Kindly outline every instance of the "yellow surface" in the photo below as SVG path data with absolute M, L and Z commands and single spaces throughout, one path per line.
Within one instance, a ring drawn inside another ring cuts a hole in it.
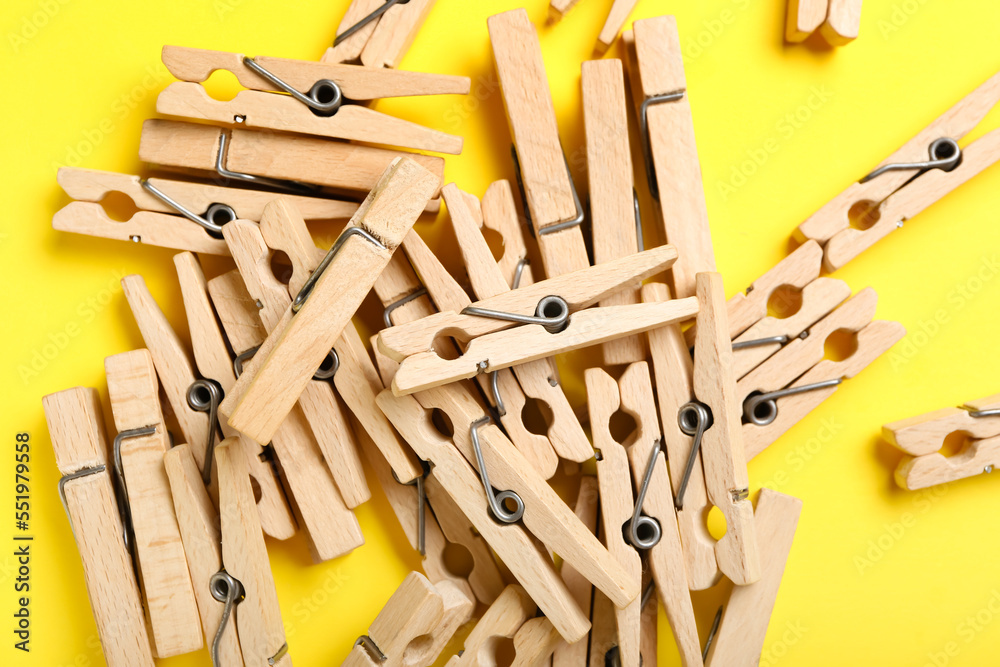
M 140 122 L 154 114 L 155 93 L 172 80 L 158 60 L 161 44 L 173 44 L 316 60 L 331 39 L 347 0 L 167 2 L 44 0 L 7 0 L 0 11 L 3 90 L 0 265 L 3 276 L 2 375 L 0 518 L 0 665 L 75 666 L 102 664 L 78 558 L 55 490 L 58 479 L 40 404 L 41 395 L 76 385 L 97 386 L 106 400 L 103 357 L 143 345 L 117 281 L 123 275 L 141 271 L 177 330 L 186 331 L 170 251 L 57 233 L 49 226 L 53 212 L 68 201 L 54 182 L 60 164 L 136 173 Z M 805 499 L 804 511 L 768 636 L 762 665 L 994 665 L 1000 636 L 1000 587 L 996 574 L 1000 480 L 986 475 L 920 494 L 900 491 L 891 479 L 898 456 L 878 438 L 883 423 L 1000 391 L 1000 356 L 997 351 L 1000 243 L 996 196 L 1000 169 L 978 177 L 837 273 L 856 290 L 871 284 L 879 291 L 879 317 L 901 320 L 911 332 L 893 353 L 877 362 L 751 464 L 750 479 Z M 994 72 L 1000 5 L 989 1 L 866 0 L 860 40 L 836 50 L 782 44 L 783 0 L 642 0 L 633 18 L 677 12 L 718 260 L 730 294 L 740 290 L 784 256 L 793 227 Z M 269 545 L 293 657 L 298 665 L 337 665 L 408 570 L 417 565 L 382 496 L 358 510 L 368 544 L 345 558 L 311 567 L 302 537 Z M 465 154 L 448 158 L 447 176 L 478 195 L 495 178 L 512 177 L 505 123 L 484 23 L 488 15 L 524 4 L 539 27 L 547 12 L 545 0 L 440 0 L 405 61 L 405 69 L 464 74 L 473 79 L 473 96 L 390 102 L 379 107 L 466 137 Z M 539 28 L 561 130 L 577 181 L 584 187 L 579 77 L 611 0 L 583 0 L 560 25 Z M 14 651 L 13 443 L 21 430 L 32 434 L 31 654 Z M 679 664 L 665 620 L 661 625 L 661 665 Z M 208 664 L 205 653 L 162 662 L 173 667 Z M 717 605 L 706 601 L 699 613 L 703 636 Z

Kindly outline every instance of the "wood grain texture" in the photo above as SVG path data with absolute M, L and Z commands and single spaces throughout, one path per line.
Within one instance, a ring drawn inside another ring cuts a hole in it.
M 428 491 L 433 505 L 437 494 L 444 493 L 450 496 L 546 615 L 567 641 L 576 642 L 589 631 L 589 622 L 559 577 L 547 555 L 540 550 L 531 537 L 520 525 L 497 523 L 488 512 L 484 489 L 476 473 L 451 442 L 436 431 L 423 407 L 412 397 L 396 397 L 388 389 L 379 395 L 378 404 L 419 455 L 435 465 L 435 474 L 429 478 Z
M 351 221 L 351 225 L 362 228 L 381 242 L 381 248 L 358 236 L 349 236 L 316 284 L 311 295 L 297 315 L 286 319 L 287 325 L 276 327 L 268 336 L 275 342 L 269 352 L 260 351 L 227 400 L 231 405 L 230 424 L 259 441 L 267 441 L 299 396 L 345 327 L 402 240 L 438 186 L 434 176 L 411 160 L 403 159 L 393 163 Z
M 795 43 L 804 41 L 820 27 L 826 19 L 831 0 L 788 0 L 788 4 L 786 17 L 785 36 L 786 41 Z
M 121 459 L 131 511 L 136 555 L 155 655 L 161 659 L 197 650 L 203 646 L 198 610 L 162 457 L 169 446 L 158 397 L 158 385 L 150 353 L 144 349 L 106 357 L 105 367 L 115 426 L 119 432 L 150 426 L 157 428 L 152 435 L 123 440 L 121 447 Z
M 408 50 L 437 0 L 410 0 L 405 3 L 398 4 L 390 8 L 379 20 L 360 55 L 361 63 L 368 68 L 396 68 Z
M 515 655 L 510 667 L 539 667 L 549 664 L 549 659 L 557 645 L 562 642 L 561 637 L 549 619 L 542 617 L 527 620 L 516 633 L 513 639 Z
M 367 192 L 376 186 L 382 174 L 396 158 L 409 157 L 435 175 L 439 185 L 443 174 L 443 158 L 344 143 L 329 139 L 268 132 L 234 129 L 229 131 L 225 166 L 228 170 L 272 178 L 298 181 L 350 192 Z M 152 119 L 144 122 L 139 149 L 140 159 L 167 168 L 215 173 L 220 137 L 227 130 L 213 126 L 161 119 Z
M 623 68 L 620 60 L 609 59 L 583 62 L 581 79 L 586 140 L 591 225 L 595 265 L 639 252 L 633 197 L 634 187 L 628 127 Z M 646 351 L 643 337 L 633 337 L 610 342 L 602 346 L 605 365 L 629 364 L 646 358 Z M 601 303 L 602 306 L 639 303 L 639 291 L 637 287 L 619 292 Z
M 638 4 L 638 0 L 614 0 L 605 22 L 599 34 L 596 49 L 599 53 L 603 53 L 607 51 L 617 38 L 622 29 L 625 25 L 629 16 Z
M 580 480 L 580 485 L 573 511 L 590 533 L 597 534 L 599 492 L 597 479 L 592 476 L 582 476 Z M 564 562 L 560 571 L 560 575 L 581 609 L 591 609 L 593 595 L 593 585 L 569 563 Z M 573 643 L 562 642 L 554 649 L 552 663 L 553 667 L 580 667 L 587 664 L 588 638 L 584 638 Z
M 660 415 L 663 423 L 664 439 L 671 494 L 664 502 L 671 501 L 678 494 L 694 439 L 681 431 L 678 425 L 678 418 L 681 408 L 693 399 L 693 366 L 690 352 L 678 325 L 670 325 L 647 332 Z M 704 590 L 716 584 L 721 576 L 715 556 L 715 541 L 708 531 L 705 518 L 711 507 L 706 490 L 701 451 L 695 454 L 694 464 L 681 504 L 676 514 L 688 579 L 688 587 L 692 590 Z M 670 298 L 669 288 L 664 283 L 650 283 L 642 287 L 643 302 L 663 301 Z
M 713 425 L 706 430 L 702 440 L 701 452 L 709 500 L 721 510 L 726 519 L 727 533 L 716 543 L 716 557 L 720 570 L 736 584 L 745 585 L 760 579 L 760 565 L 756 534 L 753 523 L 752 506 L 748 499 L 738 499 L 738 494 L 749 487 L 740 419 L 742 404 L 737 395 L 722 279 L 720 274 L 702 273 L 697 275 L 699 327 L 695 343 L 693 385 L 695 397 L 709 409 L 713 419 Z
M 380 19 L 375 19 L 345 39 L 341 43 L 327 49 L 322 58 L 322 63 L 342 63 L 359 61 L 361 53 Z M 383 4 L 385 0 L 352 0 L 338 26 L 336 34 L 339 35 L 353 26 Z
M 446 663 L 448 667 L 489 667 L 497 665 L 495 652 L 499 639 L 505 638 L 512 639 L 517 631 L 535 612 L 537 607 L 522 587 L 515 585 L 508 585 L 481 617 L 465 640 L 463 654 L 454 656 Z
M 84 579 L 104 657 L 109 667 L 152 667 L 154 663 L 141 600 L 130 557 L 122 537 L 122 527 L 110 474 L 108 469 L 69 481 L 64 486 L 66 509 L 83 568 Z M 42 401 L 58 469 L 65 475 L 107 464 L 108 445 L 97 391 L 90 388 L 77 387 L 45 396 Z
M 620 290 L 637 285 L 647 278 L 671 266 L 677 258 L 677 251 L 671 246 L 662 246 L 616 260 L 498 294 L 493 297 L 479 300 L 472 305 L 478 308 L 496 310 L 532 316 L 540 300 L 546 296 L 556 294 L 566 300 L 571 313 L 591 306 Z M 514 323 L 488 318 L 451 312 L 444 312 L 410 323 L 398 325 L 379 332 L 378 349 L 399 362 L 408 355 L 430 349 L 439 335 L 444 331 L 462 343 L 479 336 L 513 327 Z
M 909 490 L 917 490 L 986 473 L 991 473 L 1000 463 L 1000 436 L 973 441 L 957 454 L 947 457 L 939 452 L 916 457 L 905 457 L 895 471 L 895 479 L 902 488 Z
M 346 98 L 357 101 L 394 97 L 447 94 L 468 94 L 471 81 L 466 77 L 407 71 L 369 68 L 353 65 L 258 56 L 253 59 L 260 65 L 301 92 L 306 93 L 317 80 L 327 79 L 336 83 Z M 244 54 L 166 45 L 161 52 L 163 63 L 172 74 L 182 81 L 205 82 L 214 71 L 221 70 L 231 71 L 245 88 L 260 91 L 280 92 L 272 83 L 257 74 L 243 62 Z M 347 13 L 352 14 L 362 2 L 353 2 Z M 350 41 L 367 30 L 367 26 L 346 41 Z M 381 4 L 380 0 L 375 0 L 374 6 Z
M 273 577 L 261 529 L 254 506 L 253 492 L 243 458 L 232 447 L 233 440 L 227 439 L 215 448 L 216 464 L 219 476 L 222 553 L 223 563 L 227 572 L 241 582 L 245 596 L 234 611 L 244 661 L 245 665 L 266 665 L 286 644 L 285 633 Z M 290 659 L 286 656 L 284 664 L 290 666 Z
M 678 100 L 648 105 L 647 113 L 650 148 L 659 196 L 659 221 L 666 241 L 679 249 L 680 257 L 671 270 L 672 292 L 679 298 L 695 295 L 695 273 L 715 270 L 715 260 L 703 188 L 701 167 L 698 155 L 677 26 L 675 17 L 669 15 L 636 21 L 633 25 L 633 46 L 626 48 L 634 48 L 633 71 L 633 96 L 638 106 L 651 97 L 682 91 L 686 94 Z
M 553 334 L 537 324 L 527 325 L 478 337 L 469 343 L 464 354 L 455 360 L 443 359 L 432 351 L 414 354 L 403 360 L 393 379 L 392 388 L 397 394 L 412 393 L 489 372 L 599 344 L 607 341 L 642 333 L 669 323 L 684 321 L 696 314 L 698 305 L 694 297 L 658 303 L 625 305 L 586 309 L 573 314 L 564 330 Z
M 710 667 L 754 667 L 759 664 L 766 634 L 794 537 L 802 506 L 801 500 L 763 487 L 760 493 L 754 518 L 761 545 L 761 558 L 763 566 L 760 580 L 747 586 L 735 586 L 724 608 L 719 629 L 705 662 Z
M 202 482 L 201 474 L 188 444 L 180 444 L 164 454 L 164 464 L 196 599 L 206 643 L 211 647 L 222 620 L 224 605 L 214 598 L 210 587 L 212 576 L 222 569 L 220 519 Z M 230 614 L 219 645 L 220 665 L 242 667 L 244 663 L 237 633 L 234 615 Z
M 842 46 L 852 41 L 858 37 L 860 30 L 862 0 L 829 0 L 828 10 L 825 19 L 819 28 L 821 35 L 832 46 Z
M 582 232 L 579 225 L 548 233 L 543 232 L 548 227 L 573 219 L 578 213 L 573 194 L 573 185 L 560 141 L 554 108 L 537 34 L 524 9 L 516 9 L 492 16 L 487 20 L 496 69 L 506 110 L 511 137 L 515 147 L 531 221 L 535 230 L 547 275 L 551 277 L 586 267 L 589 262 Z
M 148 211 L 137 211 L 129 220 L 122 222 L 112 219 L 100 203 L 72 201 L 53 215 L 52 229 L 96 237 L 188 251 L 219 255 L 228 255 L 222 242 L 213 238 L 199 225 L 183 217 Z
M 308 107 L 291 96 L 247 90 L 242 91 L 229 101 L 215 100 L 200 84 L 187 82 L 174 82 L 158 94 L 156 108 L 158 113 L 225 124 L 236 127 L 273 130 L 453 154 L 461 154 L 463 138 L 442 132 L 359 105 L 344 105 L 333 116 L 318 116 Z

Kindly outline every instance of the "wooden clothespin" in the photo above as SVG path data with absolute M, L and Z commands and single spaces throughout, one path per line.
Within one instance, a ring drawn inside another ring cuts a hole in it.
M 599 494 L 597 478 L 593 476 L 581 476 L 579 488 L 573 512 L 591 534 L 598 534 L 598 506 Z M 564 562 L 560 571 L 560 576 L 581 609 L 592 609 L 593 585 L 569 563 Z M 589 645 L 587 636 L 580 640 L 572 643 L 565 642 L 558 644 L 553 653 L 553 667 L 575 667 L 586 665 Z
M 559 457 L 580 463 L 594 456 L 585 433 L 558 380 L 558 372 L 552 360 L 541 360 L 520 365 L 496 375 L 496 385 L 501 401 L 492 396 L 502 422 L 516 444 L 548 479 L 555 472 Z M 490 186 L 484 196 L 481 208 L 481 219 L 477 219 L 473 206 L 466 204 L 465 194 L 452 184 L 446 185 L 442 192 L 475 295 L 481 301 L 533 283 L 525 245 L 518 222 L 512 193 L 508 181 L 498 181 Z M 526 396 L 546 403 L 552 416 L 546 437 L 539 437 L 528 429 L 521 418 Z M 501 235 L 505 254 L 499 261 L 495 260 L 481 228 L 491 229 Z
M 107 459 L 108 447 L 99 398 L 95 389 L 77 387 L 46 396 L 42 400 L 58 469 L 63 476 L 59 483 L 59 490 L 82 562 L 85 581 L 104 657 L 109 667 L 153 667 L 154 663 L 132 560 L 125 542 L 122 519 L 119 513 L 111 477 L 113 466 Z
M 591 221 L 595 265 L 644 250 L 640 240 L 642 230 L 633 180 L 633 171 L 629 139 L 623 66 L 620 60 L 609 59 L 584 62 L 582 66 L 582 86 L 587 155 Z M 605 365 L 627 364 L 647 358 L 644 337 L 636 336 L 606 343 L 603 347 Z M 602 306 L 640 303 L 639 291 L 637 287 L 620 292 L 603 302 Z
M 968 403 L 958 408 L 948 408 L 884 425 L 883 437 L 892 444 L 908 454 L 900 463 L 895 473 L 896 481 L 904 489 L 915 490 L 993 471 L 1000 463 L 1000 394 Z M 941 451 L 945 447 L 947 437 L 957 432 L 966 439 L 958 453 L 947 455 Z
M 622 35 L 627 51 L 633 95 L 636 104 L 650 193 L 658 203 L 657 215 L 665 240 L 677 248 L 681 256 L 671 270 L 671 289 L 676 299 L 695 295 L 695 276 L 698 272 L 715 271 L 715 262 L 691 112 L 676 21 L 672 15 L 635 21 L 632 30 Z
M 53 228 L 58 230 L 201 253 L 227 255 L 228 250 L 221 238 L 221 226 L 237 218 L 259 221 L 265 204 L 279 196 L 275 193 L 156 178 L 144 179 L 137 176 L 62 166 L 57 173 L 57 180 L 65 192 L 74 200 L 53 215 Z M 285 194 L 280 196 L 293 202 L 307 220 L 349 218 L 357 209 L 357 203 Z M 127 196 L 138 210 L 125 223 L 112 219 L 100 202 L 113 192 Z
M 330 188 L 337 192 L 366 193 L 376 186 L 383 173 L 396 158 L 407 157 L 434 174 L 439 185 L 443 177 L 444 158 L 346 143 L 327 139 L 288 134 L 237 129 L 228 130 L 215 126 L 160 119 L 144 121 L 139 150 L 140 159 L 164 168 L 203 175 L 209 174 L 233 181 L 243 181 L 265 185 L 298 194 L 318 194 L 314 186 Z M 427 210 L 437 210 L 435 205 Z
M 312 277 L 264 343 L 229 397 L 230 424 L 258 441 L 267 441 L 295 403 L 311 376 L 320 365 L 406 234 L 437 188 L 437 178 L 408 158 L 393 162 Z
M 436 493 L 448 494 L 546 615 L 567 642 L 574 642 L 585 636 L 590 627 L 588 619 L 580 609 L 555 570 L 551 560 L 539 547 L 529 533 L 521 525 L 498 522 L 491 512 L 484 487 L 475 470 L 455 447 L 454 442 L 437 431 L 427 410 L 413 396 L 397 397 L 387 389 L 378 396 L 379 406 L 404 436 L 420 457 L 435 464 L 434 474 L 428 478 L 428 492 L 434 504 Z
M 824 245 L 824 265 L 829 272 L 836 270 L 940 199 L 996 162 L 1000 157 L 1000 130 L 994 130 L 963 148 L 957 143 L 977 126 L 1000 99 L 1000 74 L 999 72 L 946 112 L 867 175 L 829 202 L 798 227 L 798 234 L 807 239 L 813 239 Z
M 701 652 L 692 604 L 688 590 L 688 577 L 667 469 L 661 450 L 662 440 L 648 365 L 643 361 L 628 367 L 617 382 L 600 369 L 588 369 L 586 376 L 592 429 L 596 446 L 602 458 L 597 465 L 604 525 L 611 528 L 605 530 L 605 539 L 611 549 L 632 562 L 630 572 L 638 585 L 642 583 L 638 549 L 645 550 L 655 584 L 665 608 L 685 667 L 701 666 Z M 618 624 L 617 645 L 622 665 L 639 665 L 641 649 L 641 617 L 644 608 L 641 596 L 629 608 L 615 610 Z M 625 444 L 616 442 L 611 432 L 611 417 L 620 410 L 631 416 L 638 426 Z M 635 480 L 636 496 L 632 496 L 630 480 Z
M 262 57 L 252 58 L 240 54 L 172 46 L 164 46 L 163 63 L 180 81 L 171 84 L 157 96 L 157 111 L 163 114 L 224 123 L 231 126 L 293 132 L 317 136 L 399 146 L 412 149 L 458 154 L 462 151 L 463 139 L 350 102 L 396 96 L 400 93 L 412 95 L 415 91 L 446 91 L 467 95 L 470 85 L 469 78 L 433 76 L 421 80 L 420 74 L 388 70 L 376 70 L 354 65 L 338 65 Z M 212 72 L 220 69 L 232 72 L 246 88 L 228 102 L 213 99 L 201 84 Z
M 789 43 L 802 42 L 817 31 L 830 46 L 844 45 L 857 38 L 859 33 L 862 5 L 862 0 L 789 0 L 787 13 L 785 38 Z
M 436 586 L 418 572 L 411 572 L 392 595 L 372 623 L 367 634 L 360 637 L 343 663 L 342 667 L 403 667 L 407 665 L 428 665 L 433 663 L 458 628 L 471 618 L 474 606 L 473 601 L 465 597 L 449 582 L 442 582 Z M 411 645 L 417 638 L 424 638 L 419 644 Z
M 300 407 L 295 405 L 275 432 L 270 442 L 298 511 L 301 523 L 308 533 L 313 556 L 316 561 L 331 559 L 353 550 L 364 542 L 357 519 L 344 502 L 313 433 Z M 239 366 L 243 369 L 243 359 L 264 341 L 265 334 L 255 303 L 236 271 L 211 279 L 208 287 L 219 318 L 234 350 L 238 352 Z
M 215 449 L 216 465 L 218 470 L 220 497 L 221 541 L 224 586 L 216 585 L 215 593 L 223 593 L 231 614 L 234 618 L 244 665 L 271 665 L 281 667 L 291 667 L 292 662 L 290 658 L 275 587 L 262 532 L 254 505 L 254 494 L 242 456 L 234 449 L 234 440 L 226 439 Z
M 602 54 L 608 50 L 618 36 L 625 24 L 629 16 L 637 4 L 639 0 L 614 0 L 598 38 L 595 51 Z M 559 20 L 575 6 L 579 0 L 551 0 L 549 8 L 549 15 L 548 22 L 553 23 Z
M 709 667 L 729 667 L 735 665 L 755 665 L 759 663 L 768 626 L 793 540 L 802 506 L 801 500 L 763 487 L 760 492 L 753 520 L 759 537 L 762 568 L 760 580 L 745 586 L 735 586 L 723 608 L 718 630 L 708 651 L 705 664 Z
M 221 329 L 208 293 L 208 286 L 200 263 L 193 254 L 186 252 L 173 256 L 188 323 L 191 346 L 197 371 L 204 380 L 215 382 L 225 395 L 237 381 L 225 334 Z M 259 491 L 258 509 L 264 533 L 279 540 L 290 538 L 298 528 L 275 470 L 264 454 L 264 449 L 257 443 L 234 430 L 223 420 L 218 421 L 224 437 L 237 437 L 250 475 Z
M 327 372 L 322 372 L 320 380 L 315 378 L 307 383 L 298 402 L 322 451 L 342 497 L 349 508 L 354 508 L 370 499 L 371 495 L 366 483 L 356 440 L 347 416 L 327 379 Z M 272 251 L 267 246 L 257 225 L 248 221 L 237 220 L 225 227 L 224 236 L 252 299 L 259 305 L 258 314 L 268 334 L 276 328 L 292 302 L 288 288 L 275 277 L 271 269 Z M 276 202 L 265 209 L 264 218 L 272 218 L 271 224 L 283 224 L 297 215 L 287 204 Z M 334 371 L 339 370 L 339 355 L 326 363 Z
M 197 650 L 203 645 L 197 605 L 163 461 L 169 443 L 159 403 L 157 377 L 150 354 L 144 349 L 107 357 L 105 365 L 113 415 L 118 434 L 112 447 L 125 529 L 140 577 L 155 656 L 165 658 Z
M 865 288 L 808 329 L 807 337 L 795 339 L 738 381 L 736 393 L 742 408 L 746 458 L 751 459 L 836 391 L 839 384 L 857 374 L 890 348 L 905 335 L 905 328 L 897 322 L 873 320 L 878 296 L 872 288 Z M 853 332 L 857 343 L 846 358 L 839 360 L 825 359 L 826 340 L 839 331 Z
M 495 663 L 496 659 L 495 653 L 498 639 L 504 638 L 513 639 L 524 623 L 536 613 L 537 606 L 531 599 L 523 588 L 517 585 L 508 585 L 481 617 L 464 642 L 464 649 L 461 655 L 454 656 L 446 663 L 448 667 L 486 667 Z
M 512 152 L 526 210 L 539 245 L 546 274 L 549 278 L 587 267 L 590 263 L 581 227 L 584 214 L 560 141 L 554 108 L 537 34 L 524 9 L 516 9 L 489 17 L 488 24 L 494 59 L 504 101 L 513 147 Z
M 337 35 L 333 45 L 321 59 L 325 62 L 348 62 L 359 61 L 367 68 L 393 68 L 397 66 L 411 45 L 437 0 L 353 0 L 338 28 Z
M 232 614 L 225 614 L 225 601 L 216 599 L 213 578 L 223 569 L 221 547 L 220 518 L 201 479 L 201 473 L 188 444 L 183 444 L 170 448 L 164 455 L 164 465 L 169 483 L 174 508 L 187 560 L 205 638 L 213 655 L 213 664 L 240 667 L 244 664 L 236 631 L 235 618 Z
M 679 421 L 682 411 L 693 399 L 693 365 L 689 349 L 679 326 L 669 325 L 647 332 L 656 386 L 659 411 L 663 421 L 664 443 L 672 495 L 663 499 L 664 507 L 675 506 L 677 520 L 683 551 L 683 558 L 688 577 L 687 587 L 693 590 L 703 590 L 714 586 L 721 576 L 715 552 L 716 541 L 708 531 L 704 518 L 711 507 L 706 486 L 701 449 L 694 449 L 693 431 L 689 429 L 682 430 Z M 645 302 L 663 301 L 670 298 L 669 288 L 664 283 L 650 283 L 643 286 L 642 295 Z M 663 494 L 658 485 L 651 484 L 651 502 L 657 502 L 658 495 Z
M 537 283 L 481 300 L 460 312 L 445 312 L 385 330 L 379 334 L 378 345 L 381 352 L 404 365 L 424 361 L 437 368 L 443 379 L 433 379 L 438 384 L 456 379 L 551 356 L 559 352 L 634 334 L 638 330 L 662 324 L 663 318 L 685 319 L 693 313 L 694 301 L 681 300 L 655 306 L 661 313 L 636 305 L 586 309 L 615 292 L 632 286 L 671 265 L 676 258 L 676 252 L 670 245 L 657 248 Z M 431 349 L 436 338 L 445 333 L 468 345 L 465 356 L 455 360 L 461 368 L 451 372 L 449 363 L 439 358 Z M 479 356 L 478 347 L 495 345 L 498 336 L 502 347 L 514 342 L 509 337 L 525 337 L 515 347 L 504 350 L 501 358 L 489 353 L 490 363 L 482 368 L 468 360 Z M 522 323 L 526 321 L 550 324 L 568 322 L 562 332 L 551 334 L 540 325 Z M 398 373 L 393 382 L 402 390 L 403 384 Z M 411 378 L 402 379 L 410 392 Z M 610 320 L 606 319 L 612 312 L 622 314 Z M 539 307 L 543 309 L 541 318 L 537 314 Z

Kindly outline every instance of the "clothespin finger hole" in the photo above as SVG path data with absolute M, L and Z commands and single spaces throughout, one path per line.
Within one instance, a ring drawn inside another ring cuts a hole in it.
M 505 245 L 503 236 L 495 230 L 484 225 L 481 229 L 482 234 L 488 245 L 495 262 L 499 263 L 502 259 L 505 253 Z
M 768 300 L 768 316 L 783 319 L 790 317 L 799 311 L 803 303 L 802 290 L 794 285 L 782 285 L 773 291 Z
M 528 431 L 536 435 L 547 436 L 554 418 L 550 406 L 545 402 L 532 397 L 525 397 L 526 399 L 521 414 L 521 420 Z
M 110 191 L 102 198 L 99 203 L 109 218 L 117 222 L 127 222 L 140 210 L 129 196 L 123 193 L 115 191 Z
M 432 344 L 432 348 L 439 357 L 446 360 L 452 360 L 456 359 L 460 356 L 459 352 L 460 348 L 458 339 L 454 337 L 442 334 L 439 334 L 434 340 Z
M 431 421 L 437 431 L 443 436 L 450 439 L 454 437 L 454 427 L 451 420 L 445 412 L 437 407 L 431 410 Z
M 828 336 L 824 344 L 824 358 L 836 362 L 841 362 L 851 357 L 858 350 L 857 332 L 844 329 L 839 329 Z
M 285 285 L 288 285 L 293 273 L 293 265 L 288 255 L 284 252 L 280 250 L 274 250 L 271 254 L 269 265 L 272 272 L 276 279 Z
M 442 561 L 447 571 L 454 576 L 465 579 L 471 574 L 474 568 L 474 561 L 470 551 L 463 545 L 456 543 L 448 542 L 445 547 L 442 554 Z
M 848 214 L 849 222 L 851 227 L 862 231 L 871 228 L 881 218 L 880 203 L 869 200 L 863 200 L 856 203 L 849 209 Z
M 497 667 L 510 667 L 513 663 L 516 657 L 516 649 L 512 638 L 504 637 L 492 637 L 490 640 L 484 643 L 480 650 L 476 664 L 483 665 L 494 665 Z M 489 657 L 493 658 L 492 662 Z
M 609 422 L 609 431 L 613 439 L 620 444 L 625 445 L 631 440 L 638 429 L 637 421 L 633 415 L 621 409 L 611 415 Z
M 705 519 L 706 528 L 714 540 L 720 540 L 727 534 L 727 525 L 725 515 L 718 507 L 712 506 L 707 513 Z
M 971 444 L 973 439 L 969 433 L 965 431 L 959 430 L 950 433 L 944 438 L 943 445 L 939 453 L 947 458 L 959 455 L 965 452 Z
M 427 664 L 430 651 L 434 649 L 434 639 L 432 635 L 428 634 L 418 636 L 407 645 L 403 652 L 403 659 L 400 664 L 409 665 Z

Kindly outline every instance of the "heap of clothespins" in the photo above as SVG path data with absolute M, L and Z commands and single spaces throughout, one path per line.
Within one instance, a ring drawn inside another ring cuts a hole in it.
M 535 27 L 523 9 L 492 16 L 487 24 L 511 134 L 518 185 L 495 181 L 481 199 L 443 182 L 443 158 L 366 144 L 459 153 L 461 139 L 368 109 L 366 101 L 395 96 L 468 93 L 466 78 L 393 70 L 433 1 L 352 3 L 335 47 L 318 63 L 165 46 L 163 61 L 179 80 L 159 94 L 158 112 L 200 121 L 148 120 L 142 132 L 141 159 L 188 178 L 150 178 L 64 168 L 58 181 L 74 201 L 55 215 L 56 229 L 173 248 L 193 349 L 186 350 L 138 274 L 121 283 L 147 347 L 105 359 L 115 436 L 109 446 L 96 390 L 76 387 L 43 400 L 62 481 L 59 487 L 75 535 L 106 660 L 113 667 L 135 667 L 209 646 L 215 665 L 291 665 L 264 540 L 306 532 L 316 561 L 332 560 L 364 544 L 353 510 L 371 497 L 361 461 L 367 461 L 412 546 L 423 554 L 423 574 L 411 573 L 351 651 L 345 665 L 430 665 L 461 626 L 480 616 L 452 665 L 490 664 L 497 637 L 513 638 L 517 665 L 596 663 L 656 665 L 657 605 L 663 605 L 684 666 L 757 664 L 799 516 L 801 501 L 765 488 L 753 506 L 746 464 L 904 336 L 900 323 L 873 320 L 877 294 L 820 274 L 839 267 L 996 159 L 996 131 L 963 150 L 956 144 L 1000 97 L 1000 78 L 995 77 L 800 226 L 802 245 L 728 302 L 714 260 L 677 29 L 673 16 L 640 20 L 623 36 L 627 58 L 586 62 L 581 66 L 590 211 L 581 204 L 563 153 Z M 437 211 L 442 198 L 467 271 L 467 290 L 411 228 L 422 214 Z M 579 412 L 566 395 L 555 358 L 587 347 L 587 407 Z M 691 595 L 725 579 L 734 585 L 708 638 L 699 637 Z M 656 247 L 644 239 L 633 174 L 634 153 L 642 156 L 655 206 Z M 384 308 L 385 327 L 367 347 L 351 318 L 372 289 Z M 230 70 L 246 89 L 229 102 L 214 102 L 199 85 L 216 69 Z M 329 252 L 317 247 L 305 221 L 351 218 Z M 124 193 L 141 209 L 127 222 L 112 221 L 99 203 L 110 192 Z M 463 576 L 448 570 L 444 551 L 457 543 L 471 554 L 472 570 Z M 232 269 L 208 280 L 194 252 L 232 257 Z M 853 335 L 854 346 L 839 360 L 825 358 L 824 343 L 839 331 Z M 568 503 L 549 485 L 561 462 L 579 488 Z M 287 285 L 274 275 L 271 259 L 280 250 L 292 264 Z M 725 517 L 726 533 L 716 540 L 705 525 L 713 506 Z M 611 425 L 622 412 L 636 425 L 625 437 Z M 542 430 L 528 418 L 528 404 L 544 404 Z M 629 115 L 639 126 L 642 146 L 629 145 Z M 497 260 L 485 234 L 503 238 Z M 180 432 L 166 432 L 171 412 Z

